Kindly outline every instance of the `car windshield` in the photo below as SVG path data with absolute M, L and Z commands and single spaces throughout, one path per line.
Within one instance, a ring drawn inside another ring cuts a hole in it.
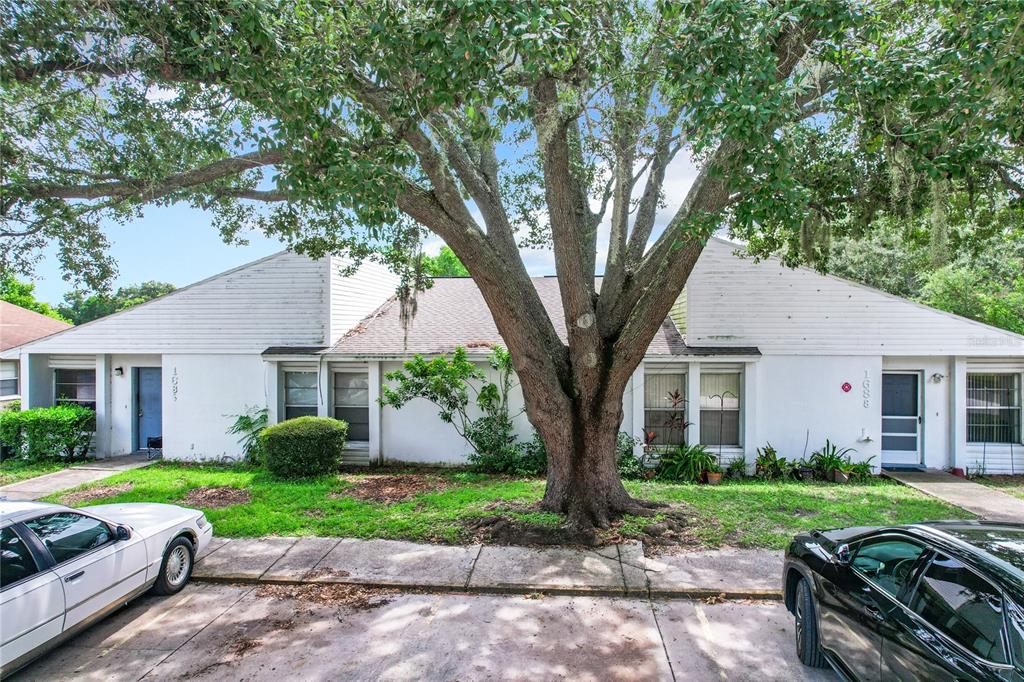
M 1024 529 L 1002 526 L 985 526 L 954 525 L 943 526 L 942 530 L 994 556 L 1019 569 L 1024 570 Z

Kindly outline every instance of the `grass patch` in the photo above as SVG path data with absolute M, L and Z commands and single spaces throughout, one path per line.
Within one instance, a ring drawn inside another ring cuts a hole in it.
M 470 523 L 497 514 L 526 523 L 556 528 L 562 521 L 558 515 L 535 511 L 528 507 L 542 498 L 544 481 L 493 476 L 463 471 L 440 470 L 430 474 L 445 480 L 444 490 L 424 493 L 394 504 L 363 501 L 345 493 L 379 471 L 301 481 L 281 481 L 258 469 L 160 463 L 103 480 L 102 485 L 133 484 L 130 490 L 101 502 L 160 502 L 180 504 L 193 488 L 226 486 L 249 490 L 250 502 L 217 509 L 204 509 L 218 536 L 237 537 L 318 535 L 457 543 L 471 539 Z M 630 493 L 643 498 L 687 505 L 692 528 L 687 530 L 700 546 L 733 545 L 747 547 L 782 548 L 795 533 L 812 528 L 896 524 L 943 518 L 967 518 L 969 514 L 895 483 L 882 479 L 868 483 L 848 486 L 758 481 L 727 482 L 718 487 L 654 482 L 627 482 Z M 624 535 L 638 535 L 650 518 L 628 518 L 620 530 Z
M 992 475 L 974 478 L 975 481 L 991 487 L 995 488 L 1024 500 L 1024 475 Z
M 19 459 L 7 459 L 0 463 L 0 485 L 7 485 L 64 469 L 79 462 L 63 462 L 58 460 L 30 461 Z

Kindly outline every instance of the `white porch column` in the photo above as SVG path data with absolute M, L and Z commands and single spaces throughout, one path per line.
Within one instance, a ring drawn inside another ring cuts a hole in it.
M 635 438 L 639 437 L 639 441 L 634 441 L 634 456 L 640 458 L 643 454 L 643 446 L 646 440 L 645 425 L 645 364 L 641 363 L 634 372 L 626 389 L 627 393 L 631 396 L 631 415 L 624 416 L 625 426 L 629 426 L 628 430 L 631 436 Z
M 381 380 L 380 362 L 372 361 L 368 363 L 368 401 L 369 433 L 368 458 L 371 463 L 383 463 L 382 456 L 381 407 L 379 403 Z
M 320 417 L 331 417 L 330 408 L 332 400 L 331 391 L 331 380 L 328 362 L 321 361 L 318 368 L 317 415 Z
M 104 354 L 97 354 L 95 364 L 95 380 L 96 428 L 94 444 L 96 457 L 101 458 L 108 457 L 111 453 L 112 421 L 111 376 L 112 372 L 110 355 Z
M 685 436 L 686 442 L 691 445 L 700 443 L 700 362 L 690 362 L 687 370 L 686 420 L 689 424 Z
M 757 428 L 757 362 L 745 362 L 742 378 L 741 391 L 742 398 L 741 413 L 743 417 L 743 431 L 742 435 L 743 441 L 744 459 L 747 465 L 748 471 L 753 471 L 759 439 Z
M 966 405 L 967 383 L 967 358 L 962 356 L 953 357 L 951 379 L 949 391 L 951 421 L 950 430 L 950 451 L 948 456 L 949 466 L 967 468 L 967 412 Z
M 279 364 L 274 361 L 265 361 L 265 378 L 266 404 L 268 411 L 268 424 L 275 424 L 279 422 L 279 415 L 281 407 L 281 402 L 279 386 Z

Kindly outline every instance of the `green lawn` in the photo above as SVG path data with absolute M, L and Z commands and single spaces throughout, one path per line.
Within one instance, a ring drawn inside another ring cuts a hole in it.
M 8 459 L 0 463 L 0 485 L 6 485 L 49 473 L 66 468 L 69 464 L 64 462 L 56 461 L 29 462 L 20 459 Z
M 1024 499 L 1024 475 L 1004 475 L 1000 476 L 985 476 L 974 479 L 978 482 L 993 487 L 1022 499 Z
M 439 471 L 429 476 L 449 486 L 441 491 L 418 495 L 407 501 L 389 504 L 363 501 L 345 494 L 368 476 L 361 473 L 300 482 L 281 482 L 258 470 L 163 463 L 120 474 L 88 487 L 109 486 L 127 482 L 133 484 L 132 490 L 85 504 L 144 501 L 178 503 L 194 488 L 226 486 L 250 490 L 250 502 L 206 511 L 219 536 L 237 537 L 272 535 L 310 535 L 402 539 L 459 543 L 472 537 L 466 525 L 476 519 L 501 514 L 514 520 L 554 527 L 560 523 L 560 516 L 533 511 L 526 507 L 542 498 L 543 480 L 506 478 L 461 471 Z M 965 518 L 971 515 L 897 484 L 879 479 L 866 484 L 839 486 L 826 484 L 770 483 L 756 481 L 726 482 L 718 487 L 630 481 L 626 485 L 636 497 L 686 505 L 687 533 L 695 545 L 715 547 L 723 544 L 748 547 L 782 548 L 793 534 L 805 529 L 877 524 L 896 524 L 936 518 Z M 629 518 L 619 530 L 625 535 L 637 534 L 651 519 Z M 59 502 L 61 494 L 48 499 Z

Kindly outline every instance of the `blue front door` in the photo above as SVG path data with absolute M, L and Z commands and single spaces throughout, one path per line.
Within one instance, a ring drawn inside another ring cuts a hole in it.
M 137 448 L 162 447 L 162 442 L 153 439 L 161 439 L 162 433 L 161 368 L 142 367 L 137 369 L 136 384 L 136 422 Z

